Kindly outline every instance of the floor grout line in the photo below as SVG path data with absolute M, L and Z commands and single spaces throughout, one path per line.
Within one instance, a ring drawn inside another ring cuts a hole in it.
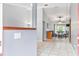
M 56 54 L 58 56 L 62 55 L 60 56 L 65 55 L 73 55 L 73 52 L 71 44 L 67 41 L 67 39 L 64 40 L 63 38 L 61 41 L 56 40 L 52 42 L 42 42 L 46 47 L 43 48 L 42 46 L 43 50 L 44 49 L 42 52 L 42 53 L 45 57 L 45 55 L 51 56 Z M 71 49 L 70 50 L 70 48 L 71 48 Z M 40 48 L 40 50 L 41 50 L 41 49 Z M 59 51 L 59 49 L 60 49 L 60 50 Z M 39 52 L 39 51 L 38 50 L 38 52 Z M 46 53 L 47 53 L 47 54 L 46 55 Z M 41 54 L 40 53 L 40 55 L 41 55 Z

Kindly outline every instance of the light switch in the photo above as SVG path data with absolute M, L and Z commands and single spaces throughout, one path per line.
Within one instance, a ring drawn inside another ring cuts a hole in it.
M 19 31 L 18 33 L 14 33 L 14 39 L 21 39 L 21 33 Z

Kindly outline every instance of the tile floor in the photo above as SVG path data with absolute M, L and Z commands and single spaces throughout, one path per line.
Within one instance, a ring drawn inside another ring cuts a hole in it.
M 61 39 L 60 37 L 60 39 L 56 38 L 53 40 L 51 41 L 53 42 L 48 42 L 46 41 L 42 42 L 38 42 L 37 53 L 38 56 L 74 56 L 76 54 L 73 53 L 73 49 L 71 45 L 71 43 L 69 43 L 69 39 L 67 37 L 66 39 L 64 38 Z

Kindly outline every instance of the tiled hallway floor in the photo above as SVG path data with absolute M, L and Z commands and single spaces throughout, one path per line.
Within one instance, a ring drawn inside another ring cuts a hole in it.
M 56 39 L 51 42 L 46 42 L 48 41 L 42 42 L 38 42 L 37 53 L 38 56 L 73 56 L 74 55 L 72 46 L 71 45 L 68 40 L 68 38 L 64 39 L 66 38 L 60 39 L 54 38 Z

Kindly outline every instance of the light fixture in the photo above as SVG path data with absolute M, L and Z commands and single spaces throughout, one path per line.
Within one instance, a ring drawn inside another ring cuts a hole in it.
M 58 22 L 58 24 L 61 24 L 63 22 Z
M 44 4 L 44 6 L 48 6 L 48 4 Z
M 63 18 L 63 16 L 58 16 L 58 18 Z

